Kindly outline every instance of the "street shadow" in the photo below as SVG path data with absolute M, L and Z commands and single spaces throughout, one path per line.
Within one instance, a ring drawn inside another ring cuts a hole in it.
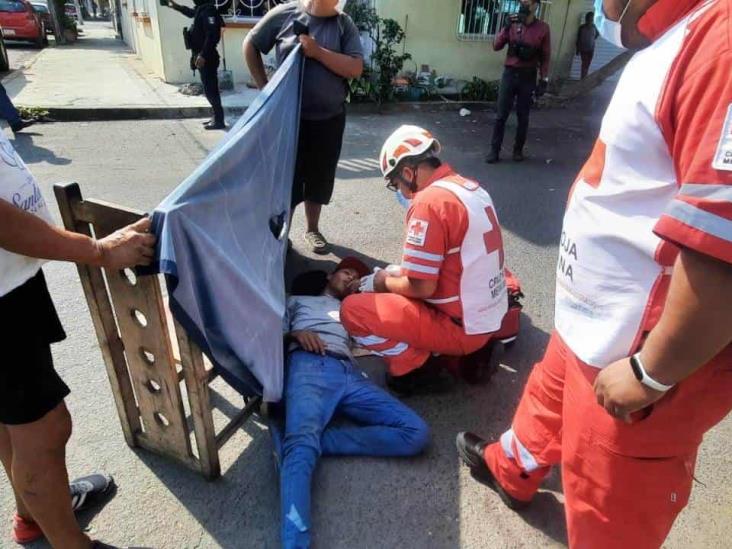
M 71 164 L 71 159 L 57 156 L 55 152 L 39 145 L 35 144 L 33 138 L 43 135 L 32 131 L 25 131 L 14 135 L 16 136 L 11 142 L 18 153 L 23 159 L 26 164 L 46 163 L 58 166 L 63 166 Z

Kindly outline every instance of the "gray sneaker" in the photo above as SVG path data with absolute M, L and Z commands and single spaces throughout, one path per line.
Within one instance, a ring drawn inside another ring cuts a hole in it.
M 311 248 L 312 252 L 321 255 L 328 254 L 328 243 L 324 236 L 318 231 L 314 231 L 312 232 L 308 232 L 304 235 L 304 239 Z

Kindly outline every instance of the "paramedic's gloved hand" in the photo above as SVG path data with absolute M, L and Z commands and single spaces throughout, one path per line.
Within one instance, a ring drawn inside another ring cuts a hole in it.
M 317 58 L 320 52 L 320 47 L 316 40 L 312 36 L 305 34 L 303 34 L 298 37 L 299 41 L 302 46 L 303 53 L 306 57 L 311 58 Z
M 632 423 L 631 414 L 644 408 L 658 401 L 666 393 L 653 390 L 640 382 L 635 376 L 629 358 L 624 358 L 604 368 L 595 379 L 594 386 L 597 401 L 610 415 L 627 423 Z
M 386 291 L 384 285 L 384 281 L 387 275 L 383 269 L 376 267 L 374 270 L 373 274 L 361 278 L 359 288 L 360 293 L 370 293 Z
M 319 336 L 319 335 L 313 332 L 302 330 L 304 331 L 296 331 L 290 332 L 290 336 L 306 351 L 317 354 L 325 355 L 326 349 L 326 345 Z
M 123 228 L 102 239 L 96 241 L 98 265 L 110 269 L 118 270 L 139 265 L 149 265 L 154 257 L 155 236 L 149 233 L 151 222 L 149 218 L 143 218 L 133 224 Z

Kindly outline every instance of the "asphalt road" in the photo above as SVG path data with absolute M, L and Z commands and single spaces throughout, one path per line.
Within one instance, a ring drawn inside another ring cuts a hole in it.
M 474 482 L 455 454 L 454 435 L 465 428 L 496 438 L 507 426 L 531 366 L 540 357 L 552 326 L 554 273 L 562 213 L 568 189 L 592 145 L 610 89 L 606 88 L 567 109 L 534 113 L 527 161 L 519 165 L 509 162 L 487 167 L 482 161 L 490 131 L 490 114 L 480 113 L 463 118 L 453 112 L 350 117 L 334 201 L 324 212 L 323 231 L 334 244 L 334 255 L 316 260 L 303 251 L 301 214 L 296 215 L 292 237 L 301 262 L 331 266 L 341 256 L 355 251 L 371 262 L 399 260 L 403 211 L 385 188 L 373 161 L 386 134 L 402 123 L 418 123 L 432 129 L 443 142 L 446 158 L 465 175 L 479 179 L 492 193 L 503 226 L 509 264 L 523 282 L 526 298 L 521 339 L 514 348 L 500 355 L 502 367 L 488 386 L 460 386 L 455 392 L 437 397 L 414 398 L 408 401 L 431 424 L 433 441 L 426 455 L 412 460 L 324 459 L 314 479 L 314 543 L 321 548 L 410 548 L 554 547 L 566 544 L 559 477 L 555 474 L 527 512 L 519 515 L 505 509 L 496 495 Z M 117 497 L 97 513 L 80 517 L 92 535 L 114 544 L 166 548 L 273 548 L 278 546 L 278 490 L 269 437 L 261 424 L 253 420 L 240 429 L 222 451 L 223 478 L 213 483 L 169 461 L 125 446 L 98 346 L 74 266 L 55 264 L 46 266 L 47 278 L 70 338 L 53 349 L 58 368 L 72 389 L 68 404 L 76 423 L 67 458 L 72 477 L 99 468 L 113 473 L 120 484 Z M 79 181 L 84 195 L 146 210 L 151 209 L 196 167 L 217 138 L 203 131 L 197 120 L 46 125 L 16 137 L 14 143 L 42 184 L 47 198 L 53 205 L 52 182 Z M 732 422 L 729 418 L 708 435 L 700 454 L 696 485 L 689 508 L 683 513 L 666 546 L 674 548 L 728 547 L 732 532 L 732 461 L 729 450 Z M 0 516 L 11 517 L 11 495 L 4 478 L 0 482 Z M 223 396 L 217 421 L 231 413 L 231 393 L 218 383 L 214 386 Z M 0 533 L 0 547 L 10 547 L 9 527 Z

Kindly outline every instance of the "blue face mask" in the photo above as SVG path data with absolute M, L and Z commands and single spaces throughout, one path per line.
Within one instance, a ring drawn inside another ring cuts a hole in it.
M 603 4 L 603 0 L 595 0 L 594 15 L 594 23 L 600 35 L 607 41 L 620 48 L 625 48 L 622 42 L 622 27 L 621 22 L 630 5 L 633 0 L 629 0 L 622 12 L 618 21 L 612 21 L 607 18 L 604 12 Z
M 407 199 L 402 193 L 401 190 L 397 190 L 396 195 L 397 200 L 402 207 L 406 209 L 408 209 L 409 208 L 411 204 L 411 200 Z

